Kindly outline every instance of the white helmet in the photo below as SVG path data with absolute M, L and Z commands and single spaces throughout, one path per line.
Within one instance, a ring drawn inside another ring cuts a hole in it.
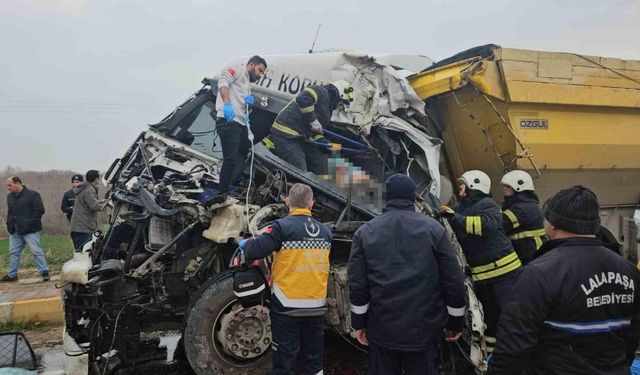
M 346 103 L 344 104 L 350 104 L 353 100 L 353 89 L 352 84 L 344 80 L 339 80 L 330 83 L 337 89 L 340 99 Z
M 482 171 L 476 170 L 471 170 L 464 173 L 459 179 L 461 181 L 471 190 L 478 190 L 486 194 L 490 194 L 491 185 L 491 181 L 488 175 Z
M 530 191 L 534 191 L 534 185 L 531 176 L 527 172 L 520 170 L 513 170 L 504 175 L 501 181 L 502 184 L 511 187 L 514 191 L 519 192 L 530 190 Z

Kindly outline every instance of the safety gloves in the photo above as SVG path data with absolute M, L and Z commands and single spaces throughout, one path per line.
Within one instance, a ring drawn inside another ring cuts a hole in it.
M 244 97 L 244 103 L 250 107 L 254 105 L 255 100 L 253 96 L 252 95 L 248 95 Z
M 229 123 L 231 123 L 233 121 L 235 117 L 235 113 L 233 107 L 231 103 L 225 103 L 223 107 L 223 111 L 225 120 Z
M 311 130 L 313 133 L 322 134 L 322 130 L 323 130 L 321 123 L 316 119 L 310 123 L 311 127 Z

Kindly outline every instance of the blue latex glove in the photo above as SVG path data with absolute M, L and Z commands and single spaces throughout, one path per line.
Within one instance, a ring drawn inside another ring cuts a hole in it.
M 239 241 L 239 245 L 240 251 L 244 251 L 245 249 L 245 245 L 247 241 L 246 239 L 243 239 Z
M 245 104 L 247 104 L 249 106 L 253 106 L 254 104 L 254 97 L 251 95 L 247 95 L 249 96 L 245 96 L 244 99 Z
M 223 107 L 224 118 L 225 118 L 227 122 L 231 123 L 234 119 L 235 117 L 235 113 L 233 107 L 230 103 L 225 103 Z

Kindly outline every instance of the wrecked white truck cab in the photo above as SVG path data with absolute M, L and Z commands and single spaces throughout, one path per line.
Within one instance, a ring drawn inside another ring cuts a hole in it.
M 178 347 L 197 374 L 260 374 L 269 372 L 271 337 L 267 305 L 243 309 L 234 296 L 229 262 L 240 238 L 259 233 L 269 222 L 288 214 L 283 200 L 291 184 L 301 181 L 313 187 L 315 202 L 313 215 L 333 230 L 327 318 L 327 326 L 347 337 L 351 331 L 346 275 L 351 236 L 361 224 L 381 213 L 383 181 L 390 173 L 405 172 L 417 180 L 420 196 L 415 208 L 429 216 L 439 204 L 441 177 L 438 170 L 441 142 L 424 114 L 424 104 L 405 80 L 406 70 L 393 56 L 373 57 L 352 52 L 269 57 L 267 74 L 252 88 L 257 101 L 249 117 L 255 139 L 251 160 L 235 189 L 235 198 L 217 206 L 209 203 L 216 194 L 222 154 L 215 127 L 216 79 L 203 79 L 203 87 L 158 124 L 151 125 L 107 171 L 109 226 L 105 233 L 96 233 L 93 240 L 63 268 L 67 374 L 103 373 L 134 366 L 139 370 L 151 358 L 141 336 L 143 332 L 174 329 L 183 333 Z M 342 79 L 353 83 L 355 101 L 348 107 L 334 112 L 329 130 L 336 135 L 335 143 L 354 141 L 363 146 L 354 152 L 334 152 L 329 155 L 329 174 L 320 177 L 297 169 L 273 154 L 259 142 L 267 135 L 278 112 L 304 87 Z M 482 311 L 467 281 L 468 299 L 467 327 L 460 347 L 443 345 L 442 373 L 480 372 L 485 368 Z M 394 61 L 393 66 L 380 61 Z M 465 262 L 459 250 L 462 267 Z

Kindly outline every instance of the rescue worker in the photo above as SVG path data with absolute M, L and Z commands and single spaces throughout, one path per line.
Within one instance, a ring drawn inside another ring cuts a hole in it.
M 251 93 L 250 84 L 258 81 L 264 75 L 267 65 L 265 59 L 257 55 L 250 58 L 246 63 L 232 64 L 225 67 L 218 76 L 218 93 L 216 99 L 216 109 L 217 113 L 216 130 L 220 139 L 223 155 L 223 160 L 219 180 L 219 195 L 213 199 L 213 203 L 219 203 L 225 201 L 231 185 L 236 181 L 242 170 L 247 153 L 251 146 L 248 136 L 247 126 L 245 118 L 248 116 L 247 107 L 251 107 L 254 103 L 254 98 Z
M 324 85 L 315 85 L 307 87 L 303 90 L 281 110 L 271 128 L 271 134 L 262 141 L 277 156 L 303 171 L 310 171 L 319 175 L 325 175 L 327 171 L 327 157 L 320 149 L 324 147 L 318 143 L 330 145 L 333 150 L 338 150 L 339 146 L 329 143 L 323 135 L 323 128 L 329 126 L 333 110 L 337 109 L 341 104 L 348 105 L 353 101 L 353 88 L 349 82 L 341 80 Z
M 562 190 L 547 201 L 543 207 L 545 230 L 550 240 L 537 251 L 532 261 L 522 271 L 514 288 L 513 302 L 508 304 L 503 313 L 499 324 L 498 345 L 489 363 L 488 375 L 517 374 L 541 374 L 548 375 L 571 374 L 600 375 L 629 374 L 640 336 L 640 295 L 637 287 L 640 282 L 640 275 L 632 263 L 601 245 L 596 236 L 600 226 L 599 205 L 594 193 L 584 186 L 575 186 Z
M 61 209 L 63 213 L 65 213 L 68 220 L 70 223 L 75 199 L 75 195 L 73 189 L 77 187 L 83 180 L 83 176 L 80 174 L 74 174 L 71 179 L 72 188 L 64 193 L 61 204 Z
M 465 307 L 465 288 L 461 267 L 451 247 L 445 228 L 435 220 L 415 211 L 416 183 L 409 177 L 402 174 L 394 174 L 386 180 L 386 207 L 383 214 L 362 225 L 354 234 L 349 262 L 348 280 L 352 322 L 356 337 L 361 344 L 369 346 L 369 374 L 391 375 L 404 373 L 408 375 L 417 374 L 437 375 L 435 364 L 438 346 L 443 335 L 447 341 L 455 342 L 461 335 Z
M 544 231 L 542 213 L 539 204 L 539 200 L 534 190 L 534 185 L 531 177 L 527 172 L 519 170 L 513 170 L 504 175 L 501 181 L 504 198 L 502 206 L 503 220 L 503 225 L 505 232 L 510 239 L 515 250 L 523 265 L 526 265 L 532 258 L 537 249 L 539 249 L 547 239 Z
M 491 181 L 488 175 L 478 170 L 471 170 L 464 173 L 459 179 L 459 195 L 461 199 L 452 209 L 443 205 L 443 214 L 448 220 L 451 225 L 462 248 L 470 268 L 471 276 L 476 294 L 483 306 L 485 322 L 487 326 L 485 337 L 488 352 L 491 353 L 495 347 L 497 326 L 501 309 L 508 301 L 517 271 L 522 267 L 521 262 L 510 241 L 504 231 L 500 207 L 490 196 Z
M 292 186 L 285 201 L 289 209 L 289 216 L 275 221 L 262 235 L 254 239 L 240 240 L 240 247 L 248 261 L 263 258 L 273 254 L 270 315 L 272 332 L 273 375 L 308 374 L 321 374 L 323 370 L 323 316 L 326 310 L 327 285 L 329 270 L 329 258 L 332 236 L 329 229 L 312 217 L 313 193 L 308 185 L 297 183 Z

